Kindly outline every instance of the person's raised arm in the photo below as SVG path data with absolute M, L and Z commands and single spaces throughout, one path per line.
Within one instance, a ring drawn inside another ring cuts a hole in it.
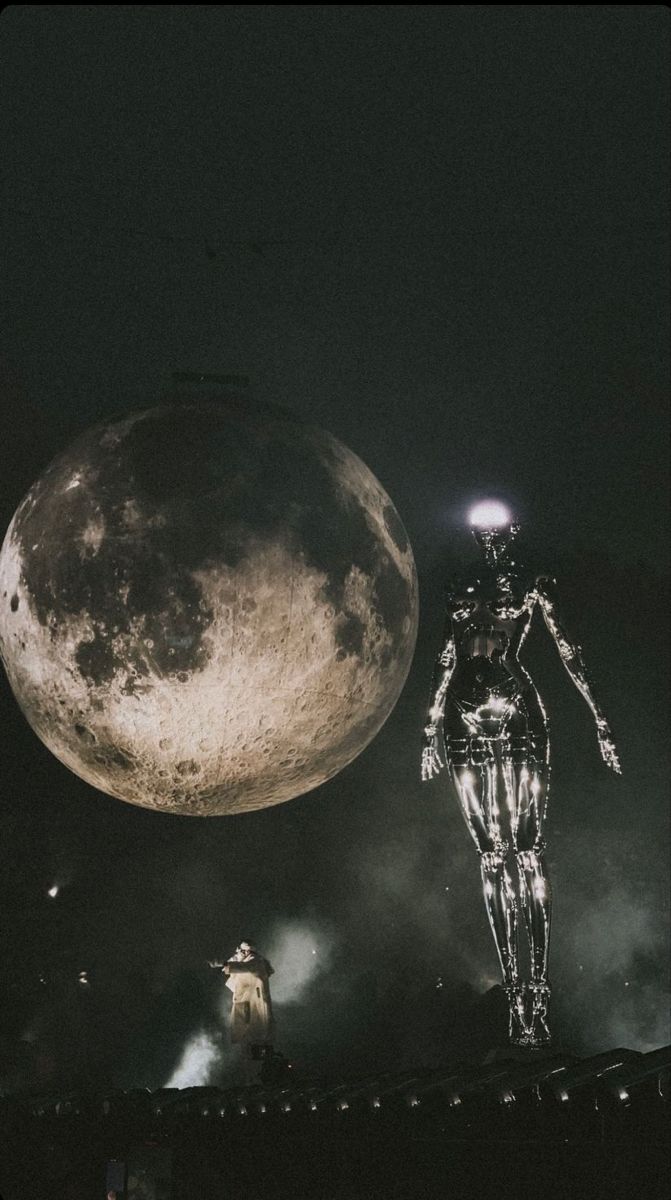
M 622 774 L 616 749 L 608 723 L 595 699 L 582 657 L 581 647 L 570 638 L 563 619 L 558 611 L 556 595 L 556 581 L 548 576 L 540 576 L 536 583 L 536 593 L 546 625 L 554 640 L 565 668 L 575 685 L 586 701 L 595 719 L 600 752 L 605 763 L 617 773 Z

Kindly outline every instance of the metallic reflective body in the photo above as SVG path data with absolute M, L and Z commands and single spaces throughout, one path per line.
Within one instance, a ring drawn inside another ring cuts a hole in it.
M 444 641 L 435 668 L 422 752 L 422 779 L 429 780 L 446 766 L 480 858 L 484 900 L 496 945 L 509 1007 L 509 1037 L 512 1044 L 538 1046 L 550 1042 L 548 960 L 552 893 L 544 857 L 543 824 L 546 812 L 549 777 L 549 744 L 547 718 L 540 698 L 518 656 L 538 604 L 566 669 L 595 717 L 599 747 L 605 763 L 619 774 L 621 769 L 608 724 L 596 703 L 578 645 L 571 641 L 556 607 L 554 579 L 543 576 L 535 579 L 510 556 L 518 526 L 510 524 L 473 531 L 485 559 L 477 576 L 456 582 L 447 591 Z M 520 913 L 529 949 L 529 980 L 520 977 L 518 926 Z

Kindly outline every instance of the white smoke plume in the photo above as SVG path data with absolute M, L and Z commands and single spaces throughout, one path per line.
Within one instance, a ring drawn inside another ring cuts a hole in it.
M 202 1030 L 190 1038 L 185 1047 L 179 1062 L 172 1074 L 164 1086 L 168 1088 L 182 1088 L 200 1086 L 206 1086 L 209 1082 L 214 1069 L 220 1065 L 221 1057 L 221 1050 L 211 1035 Z

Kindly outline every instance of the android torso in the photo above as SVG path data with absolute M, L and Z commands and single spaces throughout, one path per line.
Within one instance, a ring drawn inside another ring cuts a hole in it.
M 483 564 L 478 571 L 452 583 L 446 595 L 447 610 L 450 617 L 458 677 L 468 664 L 477 659 L 483 668 L 487 662 L 490 672 L 494 668 L 518 676 L 517 655 L 528 629 L 536 599 L 534 577 L 526 570 L 508 565 L 491 566 Z

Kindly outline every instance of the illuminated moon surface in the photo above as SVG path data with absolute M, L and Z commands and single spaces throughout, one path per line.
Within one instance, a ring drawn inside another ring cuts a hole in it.
M 216 815 L 257 809 L 291 799 L 333 777 L 365 748 L 387 718 L 406 680 L 416 640 L 418 607 L 415 565 L 407 535 L 391 500 L 363 462 L 332 436 L 280 409 L 226 400 L 163 405 L 88 431 L 54 462 L 30 490 L 11 521 L 0 555 L 0 649 L 12 689 L 31 727 L 61 762 L 95 787 L 129 803 L 175 814 Z

